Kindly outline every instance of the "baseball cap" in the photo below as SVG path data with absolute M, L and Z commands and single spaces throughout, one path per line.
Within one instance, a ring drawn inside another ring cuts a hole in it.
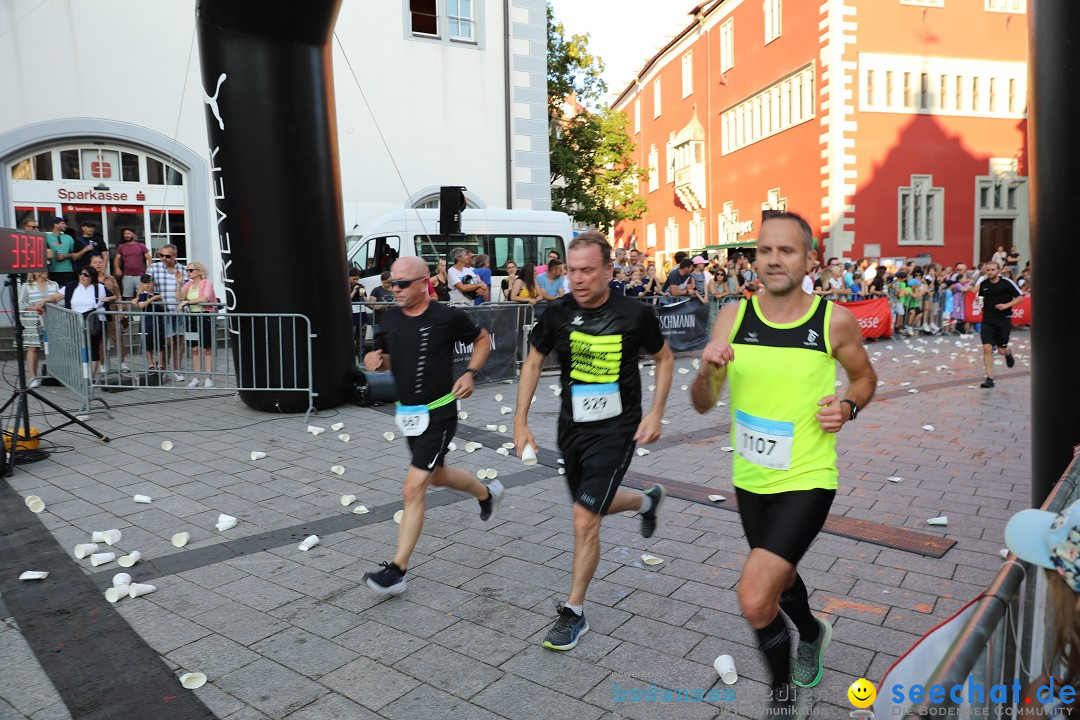
M 1060 514 L 1036 509 L 1026 509 L 1019 512 L 1010 519 L 1005 530 L 1005 541 L 1009 549 L 1021 559 L 1045 568 L 1055 570 L 1075 592 L 1080 593 L 1080 500 L 1065 508 Z
M 692 264 L 708 264 L 704 257 L 700 256 L 695 256 L 692 260 Z
M 52 218 L 50 224 L 54 225 L 61 222 L 66 222 L 66 218 L 59 216 L 55 216 L 57 217 Z

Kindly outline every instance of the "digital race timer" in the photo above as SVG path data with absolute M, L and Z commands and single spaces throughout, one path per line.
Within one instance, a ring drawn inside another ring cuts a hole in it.
M 14 273 L 45 272 L 47 263 L 45 234 L 36 232 L 6 228 L 0 228 L 0 273 Z

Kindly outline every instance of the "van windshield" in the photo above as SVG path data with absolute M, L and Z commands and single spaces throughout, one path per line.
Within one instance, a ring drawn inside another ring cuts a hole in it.
M 415 235 L 416 250 L 434 272 L 439 258 L 445 258 L 449 261 L 449 253 L 455 248 L 460 247 L 476 254 L 485 254 L 489 256 L 491 269 L 496 274 L 501 274 L 507 262 L 514 262 L 519 268 L 528 263 L 539 265 L 546 264 L 549 251 L 555 250 L 562 259 L 566 257 L 563 239 L 557 236 L 518 234 L 469 234 L 456 236 L 434 235 Z

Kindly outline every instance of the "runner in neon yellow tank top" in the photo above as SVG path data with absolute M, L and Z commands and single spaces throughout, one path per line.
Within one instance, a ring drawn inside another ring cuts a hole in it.
M 797 702 L 793 685 L 812 688 L 821 681 L 823 652 L 831 636 L 831 626 L 811 615 L 806 587 L 796 569 L 799 561 L 825 522 L 837 487 L 835 433 L 872 399 L 877 379 L 863 346 L 859 324 L 847 309 L 802 291 L 801 282 L 815 261 L 811 229 L 803 218 L 793 213 L 769 211 L 760 224 L 755 267 L 765 291 L 749 300 L 725 306 L 718 317 L 691 392 L 694 407 L 701 414 L 714 407 L 724 380 L 730 383 L 732 443 L 735 449 L 733 477 L 742 522 L 751 550 L 743 569 L 738 591 L 742 612 L 756 632 L 773 680 L 765 718 L 798 717 L 809 709 L 806 702 Z M 835 397 L 836 360 L 844 367 L 850 381 L 844 399 Z M 795 665 L 791 664 L 791 637 L 781 609 L 798 629 L 800 638 Z

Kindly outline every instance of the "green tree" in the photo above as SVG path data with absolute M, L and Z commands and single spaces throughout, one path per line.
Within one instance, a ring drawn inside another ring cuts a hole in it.
M 547 8 L 549 141 L 553 209 L 571 214 L 579 221 L 607 231 L 616 221 L 640 217 L 646 209 L 645 199 L 638 196 L 638 182 L 642 174 L 633 161 L 634 143 L 627 131 L 627 118 L 625 113 L 600 105 L 607 88 L 602 78 L 603 61 L 588 51 L 588 35 L 574 35 L 567 39 L 562 24 L 556 22 L 550 3 Z

